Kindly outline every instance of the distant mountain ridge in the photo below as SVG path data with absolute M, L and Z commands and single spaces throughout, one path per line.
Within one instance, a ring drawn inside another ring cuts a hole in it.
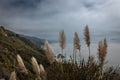
M 23 35 L 19 35 L 22 37 L 24 37 L 29 40 L 36 45 L 41 48 L 42 47 L 43 47 L 46 39 L 41 39 L 36 37 Z M 49 43 L 57 43 L 59 41 L 53 40 L 48 40 Z
M 20 35 L 20 36 L 25 38 L 29 40 L 34 44 L 40 48 L 41 48 L 42 45 L 43 47 L 45 40 L 46 39 L 42 39 L 35 37 L 23 35 Z

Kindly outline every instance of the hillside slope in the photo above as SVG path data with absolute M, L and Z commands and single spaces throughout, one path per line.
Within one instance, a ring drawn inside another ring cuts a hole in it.
M 18 65 L 16 59 L 16 55 L 18 54 L 22 57 L 25 64 L 25 65 L 29 71 L 29 73 L 32 75 L 28 77 L 32 79 L 32 77 L 34 74 L 32 70 L 31 59 L 32 55 L 33 56 L 37 59 L 38 63 L 40 63 L 44 65 L 45 66 L 47 66 L 49 63 L 45 55 L 43 50 L 38 47 L 34 44 L 32 43 L 27 39 L 23 37 L 21 37 L 17 34 L 15 34 L 15 33 L 5 29 L 5 28 L 1 26 L 0 29 L 0 78 L 4 78 L 3 77 L 7 79 L 5 80 L 8 80 L 8 78 L 11 72 L 15 70 L 17 71 L 17 67 Z M 24 80 L 24 78 L 22 78 L 22 74 L 21 77 L 22 79 L 20 80 Z M 18 75 L 19 77 L 20 75 L 20 74 Z

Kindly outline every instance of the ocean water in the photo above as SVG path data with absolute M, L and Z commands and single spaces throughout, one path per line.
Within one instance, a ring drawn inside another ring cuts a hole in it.
M 108 46 L 107 54 L 106 59 L 107 65 L 112 66 L 119 66 L 120 64 L 120 43 L 109 43 Z M 66 49 L 65 47 L 64 53 L 66 53 L 67 59 L 70 59 L 70 56 L 74 55 L 73 54 L 73 44 L 72 43 L 68 43 L 67 45 L 66 43 Z M 81 46 L 81 52 L 82 58 L 86 59 L 87 60 L 88 59 L 88 55 L 89 55 L 87 46 L 84 44 L 82 45 Z M 91 44 L 91 55 L 95 57 L 96 60 L 98 60 L 97 50 L 98 48 L 98 44 L 94 43 L 95 44 Z M 55 52 L 55 55 L 57 55 L 61 53 L 61 49 L 59 45 L 59 43 L 53 43 L 52 46 Z M 77 58 L 79 61 L 79 52 L 77 52 Z

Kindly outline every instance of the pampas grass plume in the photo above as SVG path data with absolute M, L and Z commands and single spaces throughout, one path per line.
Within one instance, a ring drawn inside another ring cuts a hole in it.
M 16 75 L 15 71 L 13 71 L 10 76 L 10 79 L 8 80 L 16 80 Z
M 22 72 L 26 74 L 28 74 L 27 70 L 24 64 L 22 59 L 18 53 L 17 55 L 17 59 L 19 67 L 21 71 Z
M 87 44 L 89 51 L 89 59 L 90 57 L 90 42 L 91 44 L 90 39 L 90 34 L 89 29 L 87 24 L 85 27 L 84 33 L 85 39 L 86 44 Z
M 104 41 L 100 41 L 98 47 L 98 57 L 99 61 L 103 64 L 104 63 L 107 52 L 107 42 L 105 38 Z
M 48 42 L 46 39 L 44 46 L 45 53 L 48 59 L 51 64 L 54 62 L 54 51 L 52 47 Z
M 89 48 L 90 45 L 90 34 L 89 29 L 87 24 L 85 27 L 84 34 L 86 43 Z
M 80 52 L 81 45 L 80 44 L 80 40 L 78 36 L 77 32 L 75 32 L 74 37 L 74 44 L 75 48 L 79 50 Z
M 66 40 L 64 31 L 61 31 L 60 34 L 60 46 L 63 50 L 65 47 L 65 42 Z
M 39 68 L 40 66 L 40 75 L 42 80 L 47 80 L 46 73 L 44 68 L 42 64 L 40 64 Z
M 40 73 L 44 73 L 45 71 L 45 70 L 42 64 L 40 64 L 39 68 L 40 66 Z
M 40 77 L 40 69 L 38 64 L 36 58 L 32 57 L 31 60 L 32 60 L 31 64 L 32 62 L 34 72 L 35 72 L 38 78 Z

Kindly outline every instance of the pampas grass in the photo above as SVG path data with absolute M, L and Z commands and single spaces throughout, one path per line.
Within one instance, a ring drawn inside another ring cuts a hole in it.
M 46 73 L 44 68 L 42 64 L 40 64 L 39 68 L 40 66 L 40 75 L 42 79 L 43 80 L 47 80 L 46 77 Z
M 81 45 L 80 44 L 80 40 L 78 36 L 77 32 L 75 32 L 74 37 L 74 44 L 76 50 L 77 48 L 80 52 Z
M 16 77 L 16 73 L 17 72 L 13 71 L 10 76 L 9 80 L 17 80 Z
M 54 51 L 52 47 L 48 42 L 46 39 L 44 46 L 45 53 L 51 65 L 54 61 Z
M 31 64 L 32 62 L 34 72 L 36 73 L 37 79 L 40 79 L 40 69 L 38 64 L 36 58 L 32 57 L 31 60 L 32 61 Z
M 108 46 L 106 38 L 104 40 L 104 46 L 105 54 L 107 54 L 107 48 Z
M 61 31 L 60 34 L 59 41 L 62 53 L 63 56 L 63 49 L 65 49 L 66 43 L 66 39 L 64 31 Z
M 81 44 L 80 46 L 80 40 L 78 36 L 77 32 L 75 32 L 74 37 L 74 46 L 73 57 L 75 54 L 75 62 L 76 60 L 76 53 L 78 49 L 80 53 Z M 80 60 L 81 58 L 81 52 L 80 54 Z M 74 61 L 74 58 L 73 59 Z
M 37 76 L 37 78 L 35 79 L 42 80 L 47 80 L 46 77 L 46 73 L 44 68 L 42 64 L 38 65 L 37 61 L 33 56 L 31 59 L 32 61 L 33 69 Z
M 45 70 L 42 64 L 40 64 L 39 68 L 40 66 L 40 73 L 45 73 Z
M 84 33 L 85 39 L 86 44 L 87 44 L 89 51 L 89 59 L 90 57 L 90 42 L 91 44 L 90 39 L 90 34 L 89 29 L 87 24 L 85 27 Z
M 104 54 L 103 51 L 103 44 L 101 40 L 98 45 L 98 58 L 100 63 L 103 63 L 104 60 L 103 55 Z
M 107 42 L 105 38 L 104 41 L 100 41 L 98 47 L 98 58 L 100 63 L 103 64 L 104 63 L 107 52 Z
M 22 59 L 18 53 L 17 55 L 17 59 L 20 70 L 22 73 L 28 74 L 27 70 L 24 64 Z
M 107 53 L 107 45 L 108 47 L 107 41 L 105 38 L 104 40 L 99 42 L 98 47 L 98 54 L 97 52 L 99 63 L 98 62 L 94 57 L 89 55 L 89 59 L 88 61 L 83 58 L 79 64 L 78 62 L 74 63 L 72 62 L 72 58 L 68 61 L 63 62 L 61 57 L 60 56 L 57 60 L 59 61 L 54 60 L 54 52 L 52 48 L 46 39 L 44 48 L 45 52 L 45 53 L 47 57 L 51 64 L 52 65 L 46 64 L 44 64 L 44 66 L 41 64 L 39 65 L 35 57 L 33 57 L 31 58 L 31 62 L 33 67 L 34 68 L 30 67 L 31 64 L 28 64 L 26 60 L 26 66 L 29 67 L 29 74 L 25 75 L 24 75 L 20 73 L 19 74 L 19 70 L 23 72 L 24 73 L 28 73 L 26 68 L 20 55 L 17 55 L 17 59 L 18 63 L 20 69 L 18 70 L 16 69 L 17 67 L 11 69 L 11 67 L 9 67 L 10 71 L 14 69 L 16 70 L 11 73 L 10 77 L 7 76 L 5 75 L 10 73 L 8 72 L 7 74 L 6 65 L 3 69 L 3 72 L 0 72 L 0 78 L 4 78 L 0 80 L 8 80 L 9 77 L 9 79 L 10 80 L 17 80 L 15 79 L 22 80 L 120 80 L 120 70 L 116 68 L 116 69 L 110 67 L 107 71 L 105 70 L 103 70 L 103 68 L 105 61 Z M 79 38 L 77 32 L 75 32 L 74 37 L 74 46 L 75 50 L 80 50 L 81 47 Z M 90 38 L 88 34 L 89 34 L 89 29 L 86 27 L 85 31 L 84 35 L 85 33 L 86 38 L 85 38 L 87 46 L 90 47 Z M 2 65 L 0 61 L 0 69 Z M 16 75 L 17 72 L 17 77 Z M 45 70 L 44 68 L 45 66 Z
M 105 38 L 104 41 L 100 41 L 98 45 L 98 56 L 100 67 L 100 72 L 101 74 L 100 79 L 104 78 L 103 77 L 103 67 L 105 60 L 107 52 L 107 42 Z

